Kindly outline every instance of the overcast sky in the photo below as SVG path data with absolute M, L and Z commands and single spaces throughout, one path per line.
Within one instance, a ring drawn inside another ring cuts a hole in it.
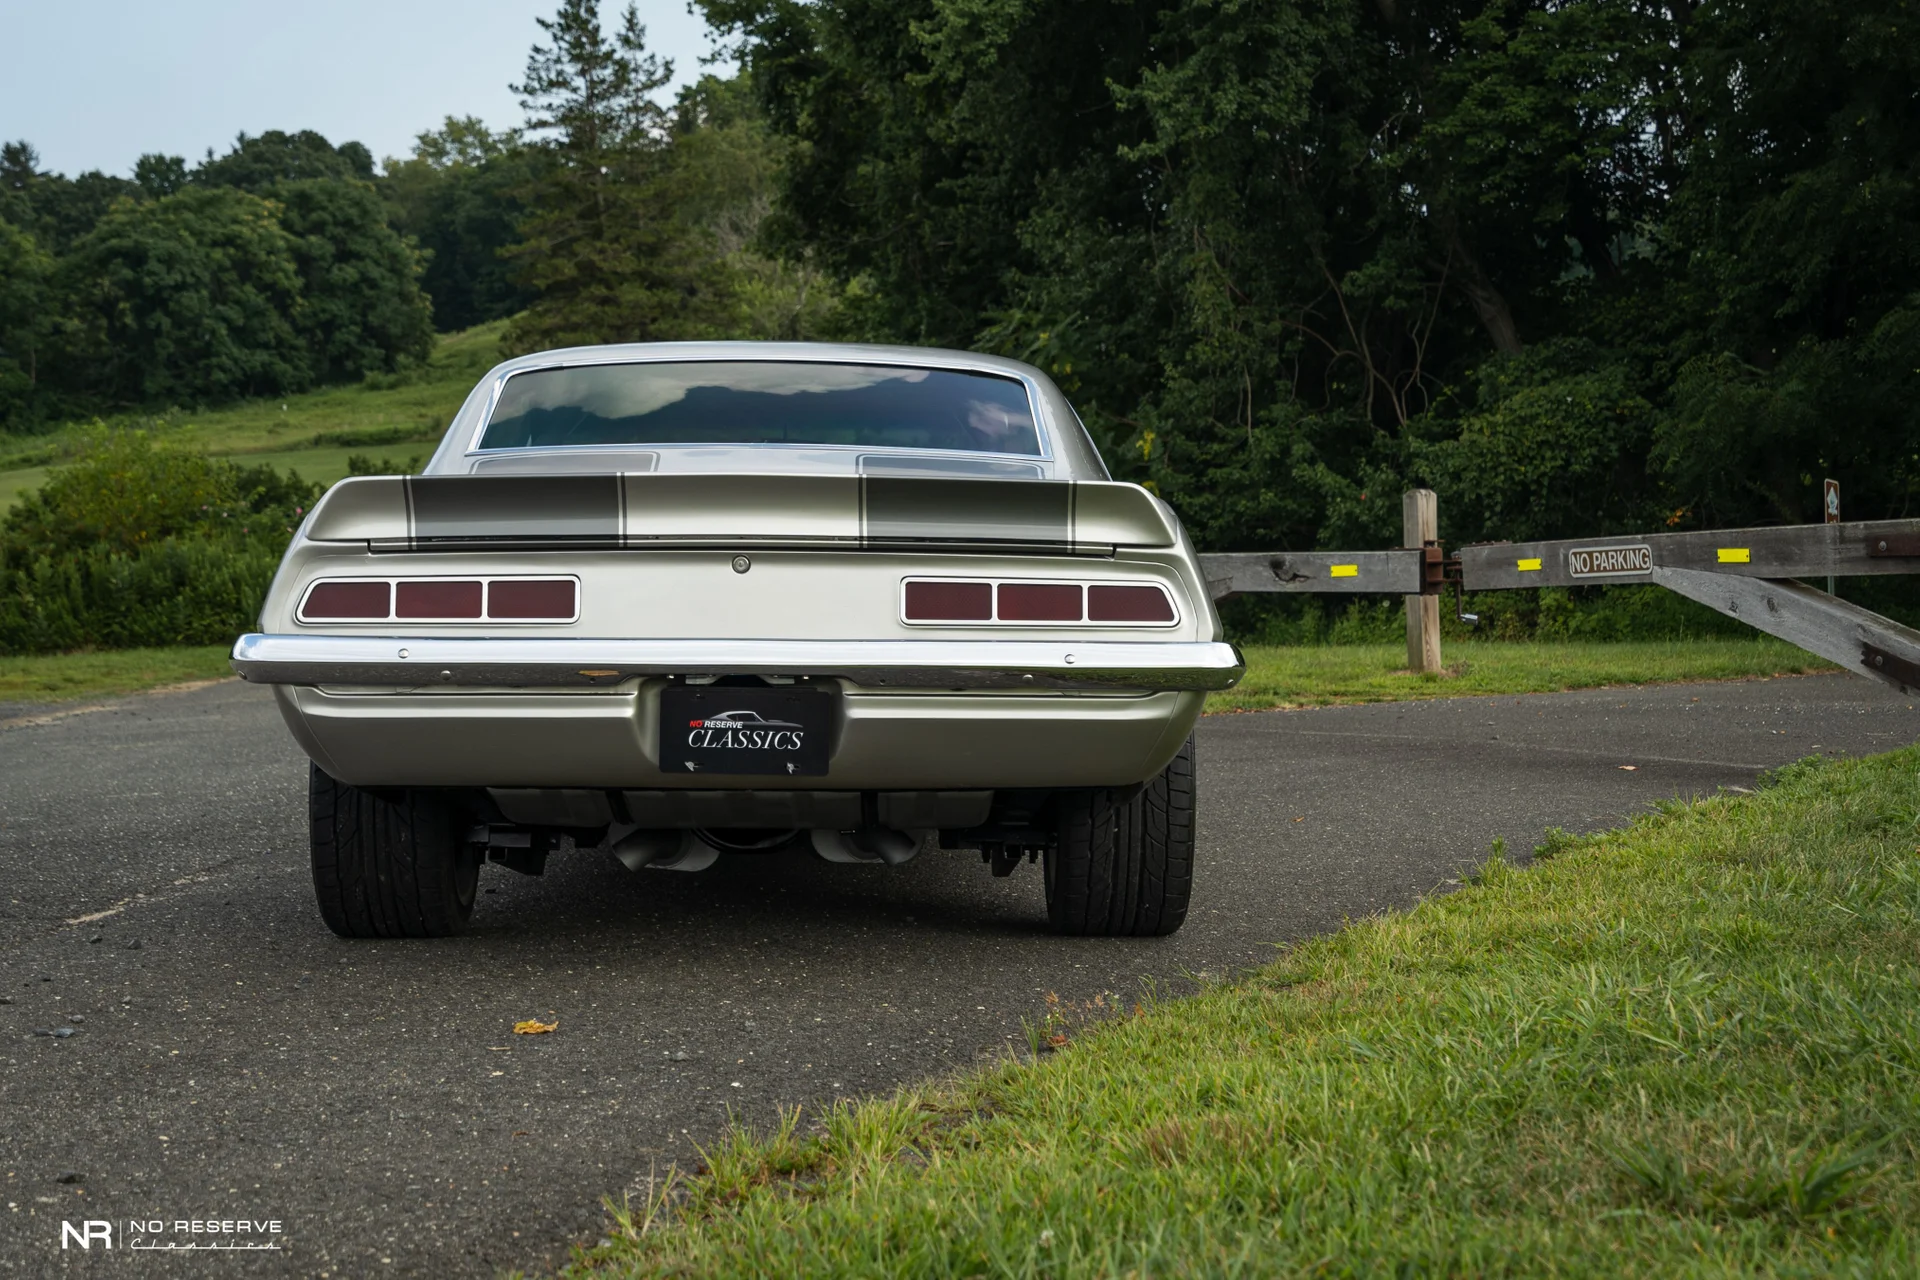
M 477 115 L 497 130 L 518 124 L 522 115 L 507 85 L 522 78 L 529 48 L 541 34 L 534 21 L 558 8 L 558 0 L 327 0 L 302 4 L 275 0 L 0 0 L 0 29 L 8 36 L 4 75 L 0 73 L 0 140 L 25 139 L 39 150 L 42 167 L 72 175 L 91 168 L 126 176 L 143 152 L 177 153 L 196 163 L 210 147 L 224 154 L 238 132 L 314 129 L 335 142 L 361 140 L 377 158 L 408 155 L 414 135 L 450 115 Z M 686 0 L 639 0 L 650 49 L 674 60 L 677 84 L 698 76 L 711 46 L 704 20 L 688 13 Z M 602 0 L 602 23 L 611 31 L 623 0 Z

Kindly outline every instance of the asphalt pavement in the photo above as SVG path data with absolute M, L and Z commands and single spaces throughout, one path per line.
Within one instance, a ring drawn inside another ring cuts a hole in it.
M 1021 1019 L 1041 1016 L 1048 993 L 1075 1002 L 1233 972 L 1272 958 L 1275 948 L 1453 885 L 1499 841 L 1522 856 L 1551 828 L 1599 830 L 1667 798 L 1751 785 L 1761 771 L 1810 754 L 1859 754 L 1894 748 L 1920 735 L 1911 701 L 1848 676 L 1210 716 L 1199 728 L 1200 842 L 1194 909 L 1184 930 L 1168 940 L 1072 940 L 1048 936 L 1037 867 L 995 881 L 973 854 L 930 853 L 901 868 L 832 865 L 807 855 L 734 857 L 703 873 L 628 872 L 605 854 L 556 857 L 538 880 L 487 867 L 472 934 L 450 941 L 346 943 L 327 933 L 312 904 L 305 843 L 305 765 L 264 691 L 231 682 L 75 714 L 0 710 L 0 1274 L 487 1275 L 552 1267 L 605 1231 L 604 1199 L 634 1195 L 737 1117 L 764 1125 L 782 1108 L 883 1091 L 1025 1045 Z M 278 1221 L 277 1251 L 213 1256 L 130 1252 L 129 1222 Z M 117 1249 L 62 1247 L 61 1222 L 112 1221 Z M 552 1034 L 515 1036 L 520 1019 L 556 1021 Z

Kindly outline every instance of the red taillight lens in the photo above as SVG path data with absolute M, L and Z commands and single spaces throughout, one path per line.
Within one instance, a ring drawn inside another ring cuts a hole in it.
M 1001 583 L 998 587 L 998 618 L 1003 621 L 1046 621 L 1077 622 L 1082 620 L 1082 588 L 1077 585 Z
M 1164 624 L 1172 622 L 1175 617 L 1170 600 L 1160 588 L 1152 586 L 1110 585 L 1089 585 L 1087 600 L 1088 621 L 1100 622 Z
M 566 579 L 493 581 L 488 584 L 487 615 L 495 619 L 571 619 L 576 613 L 575 582 Z
M 913 621 L 991 621 L 993 614 L 993 587 L 985 582 L 918 581 L 904 584 L 903 617 Z
M 482 614 L 482 582 L 476 581 L 429 581 L 401 582 L 396 585 L 396 617 L 407 619 L 478 619 Z
M 390 613 L 391 588 L 387 582 L 321 582 L 311 589 L 300 611 L 303 619 L 386 619 Z

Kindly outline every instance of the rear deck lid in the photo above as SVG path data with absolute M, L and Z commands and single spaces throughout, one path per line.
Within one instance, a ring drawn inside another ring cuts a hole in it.
M 1140 486 L 1108 481 L 1006 480 L 909 475 L 715 474 L 646 473 L 642 474 L 361 477 L 341 481 L 317 505 L 304 532 L 308 540 L 366 543 L 375 550 L 498 549 L 833 546 L 854 549 L 992 550 L 1105 555 L 1117 547 L 1165 547 L 1176 542 L 1177 528 L 1168 509 Z

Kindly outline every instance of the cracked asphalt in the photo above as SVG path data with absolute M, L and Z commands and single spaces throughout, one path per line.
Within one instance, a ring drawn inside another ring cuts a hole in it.
M 1009 1051 L 1051 992 L 1075 1001 L 1254 966 L 1288 943 L 1452 885 L 1498 841 L 1524 855 L 1550 826 L 1584 831 L 1615 825 L 1665 798 L 1750 786 L 1761 771 L 1812 753 L 1863 754 L 1912 742 L 1920 724 L 1910 700 L 1846 675 L 1216 716 L 1200 725 L 1200 870 L 1189 923 L 1170 940 L 1069 940 L 1048 936 L 1037 867 L 994 881 L 972 854 L 929 853 L 900 869 L 831 865 L 806 855 L 734 857 L 701 874 L 626 871 L 606 855 L 557 856 L 538 880 L 488 867 L 472 934 L 449 942 L 344 943 L 327 932 L 312 905 L 305 852 L 303 763 L 265 692 L 232 682 L 76 714 L 0 707 L 0 1276 L 84 1273 L 485 1276 L 553 1267 L 604 1232 L 603 1199 L 633 1195 L 737 1117 L 764 1125 L 783 1107 L 869 1094 Z M 209 1218 L 280 1221 L 279 1252 L 211 1257 L 129 1252 L 128 1222 Z M 61 1248 L 61 1221 L 114 1221 L 117 1250 Z M 514 1021 L 556 1020 L 552 1035 L 514 1036 Z

